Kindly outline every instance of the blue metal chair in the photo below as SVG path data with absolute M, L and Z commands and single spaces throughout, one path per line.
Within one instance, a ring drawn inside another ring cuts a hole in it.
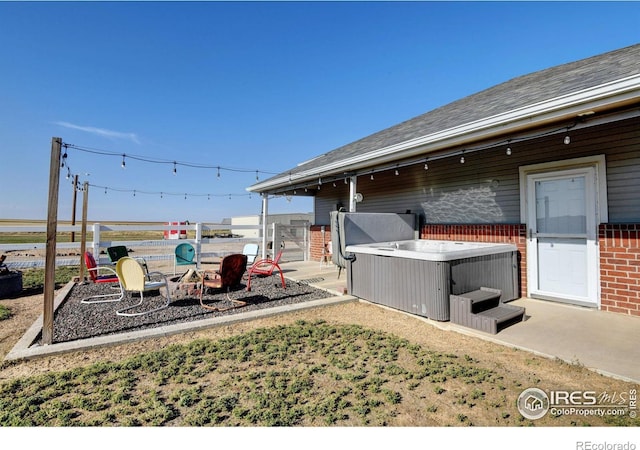
M 174 271 L 174 275 L 176 274 L 177 266 L 188 265 L 194 265 L 198 264 L 194 261 L 195 255 L 195 248 L 191 244 L 187 243 L 182 243 L 175 247 Z

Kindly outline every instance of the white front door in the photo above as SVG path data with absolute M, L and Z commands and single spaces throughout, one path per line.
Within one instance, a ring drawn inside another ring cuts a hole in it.
M 598 265 L 597 230 L 597 197 L 596 174 L 594 167 L 579 168 L 532 174 L 527 175 L 527 257 L 529 296 L 591 306 L 597 306 L 599 280 Z

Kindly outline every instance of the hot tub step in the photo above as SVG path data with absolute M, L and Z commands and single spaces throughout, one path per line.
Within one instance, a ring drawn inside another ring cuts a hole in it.
M 514 323 L 522 321 L 525 313 L 525 308 L 512 305 L 503 304 L 500 300 L 501 293 L 498 289 L 484 288 L 458 295 L 450 295 L 451 322 L 464 326 L 495 334 L 502 329 Z

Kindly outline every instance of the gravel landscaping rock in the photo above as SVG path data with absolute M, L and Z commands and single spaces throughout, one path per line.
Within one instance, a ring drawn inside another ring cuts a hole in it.
M 286 289 L 283 289 L 278 276 L 271 277 L 251 277 L 251 292 L 246 291 L 246 279 L 229 294 L 231 298 L 247 302 L 246 306 L 224 311 L 213 311 L 205 309 L 201 306 L 197 294 L 191 298 L 175 299 L 168 308 L 140 316 L 130 317 L 116 315 L 115 311 L 140 302 L 139 294 L 125 292 L 125 297 L 119 302 L 89 304 L 81 303 L 82 298 L 116 291 L 110 285 L 89 283 L 77 284 L 73 286 L 68 297 L 56 311 L 54 318 L 53 344 L 106 335 L 115 334 L 216 317 L 243 313 L 261 309 L 293 304 L 330 297 L 334 295 L 304 283 L 287 280 Z M 203 298 L 204 303 L 223 309 L 235 305 L 227 299 L 227 293 L 208 289 Z M 144 293 L 144 302 L 140 307 L 129 312 L 150 310 L 162 305 L 165 301 L 157 290 Z

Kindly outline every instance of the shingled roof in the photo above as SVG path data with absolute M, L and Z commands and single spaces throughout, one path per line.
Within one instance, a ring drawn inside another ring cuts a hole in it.
M 285 179 L 298 174 L 302 176 L 313 172 L 320 173 L 322 169 L 353 158 L 363 156 L 410 141 L 492 117 L 498 116 L 527 107 L 631 77 L 640 75 L 640 43 L 632 46 L 521 76 L 456 101 L 328 152 L 253 186 L 249 190 L 264 191 L 277 186 Z

